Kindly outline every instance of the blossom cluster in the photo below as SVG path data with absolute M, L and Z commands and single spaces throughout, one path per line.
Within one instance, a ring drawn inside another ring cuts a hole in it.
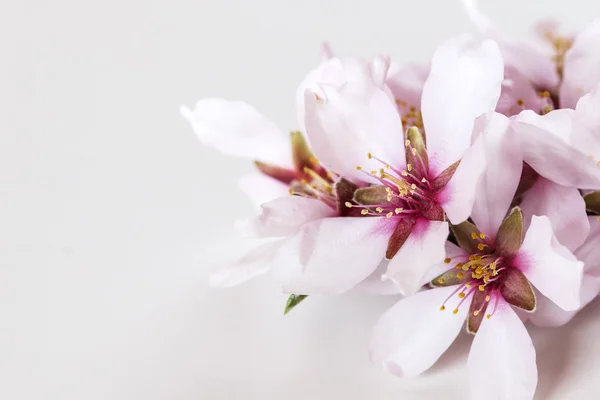
M 257 216 L 236 225 L 243 235 L 264 240 L 211 278 L 215 286 L 233 286 L 271 270 L 289 298 L 286 313 L 311 294 L 339 294 L 352 290 L 402 295 L 401 299 L 381 316 L 373 329 L 369 346 L 371 359 L 386 370 L 403 377 L 415 377 L 431 367 L 464 328 L 474 337 L 467 364 L 473 379 L 468 381 L 473 399 L 532 399 L 537 385 L 536 354 L 524 323 L 548 327 L 563 325 L 600 293 L 600 52 L 600 19 L 573 35 L 561 35 L 553 22 L 538 23 L 531 41 L 519 41 L 502 34 L 477 8 L 474 1 L 464 0 L 465 8 L 481 34 L 455 36 L 440 44 L 429 62 L 399 66 L 383 55 L 370 60 L 334 57 L 326 47 L 323 61 L 305 76 L 296 93 L 299 130 L 288 135 L 246 103 L 213 98 L 200 100 L 193 109 L 182 107 L 182 112 L 202 142 L 228 155 L 252 159 L 259 173 L 243 177 L 239 185 L 260 208 Z

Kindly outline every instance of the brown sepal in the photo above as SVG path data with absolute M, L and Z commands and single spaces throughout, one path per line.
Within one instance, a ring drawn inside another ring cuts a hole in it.
M 432 182 L 432 186 L 435 191 L 438 191 L 444 188 L 453 176 L 460 163 L 460 160 L 454 163 L 447 168 L 438 175 Z
M 303 135 L 300 131 L 293 131 L 290 133 L 290 137 L 292 149 L 292 157 L 295 168 L 299 171 L 303 171 L 305 167 L 309 168 L 314 169 L 314 167 L 319 165 L 310 149 Z
M 437 277 L 431 281 L 431 285 L 435 287 L 443 287 L 461 284 L 468 281 L 470 277 L 470 272 L 466 272 L 461 269 L 453 268 L 449 264 L 449 268 L 452 268 Z
M 481 251 L 477 247 L 480 242 L 472 237 L 472 234 L 475 233 L 479 238 L 480 232 L 476 226 L 468 221 L 465 221 L 460 224 L 456 225 L 450 225 L 451 230 L 455 237 L 459 246 L 470 254 L 477 253 Z
M 504 220 L 499 228 L 496 238 L 495 245 L 497 253 L 504 257 L 510 258 L 516 255 L 522 244 L 523 226 L 523 216 L 519 207 L 514 207 Z
M 355 191 L 354 194 L 353 200 L 357 203 L 364 205 L 375 205 L 388 203 L 387 198 L 388 196 L 387 187 L 382 185 L 377 186 L 372 186 L 364 188 L 360 188 Z
M 388 260 L 392 259 L 397 253 L 409 236 L 415 224 L 415 220 L 412 218 L 404 218 L 400 219 L 397 225 L 388 242 L 385 258 Z
M 485 301 L 485 297 L 487 293 L 477 290 L 474 294 L 471 302 L 469 310 L 469 314 L 467 318 L 467 332 L 472 334 L 476 334 L 481 324 L 488 306 L 488 302 Z M 474 315 L 475 311 L 479 311 L 483 304 L 483 308 L 478 313 L 478 315 Z
M 410 147 L 405 146 L 406 159 L 407 163 L 411 163 L 415 166 L 420 166 L 421 162 L 423 162 L 427 171 L 429 166 L 428 161 L 428 157 L 427 150 L 424 137 L 421 131 L 417 127 L 413 126 L 408 129 L 406 133 L 406 138 L 410 143 Z M 418 155 L 412 153 L 411 147 L 415 150 Z M 419 161 L 417 155 L 420 156 L 422 161 Z
M 500 292 L 506 301 L 510 304 L 529 312 L 534 312 L 536 305 L 536 296 L 530 283 L 521 271 L 515 268 L 510 268 L 507 272 L 500 288 Z
M 359 187 L 351 182 L 343 178 L 342 178 L 334 184 L 334 192 L 336 197 L 336 201 L 338 210 L 340 216 L 360 216 L 360 209 L 354 208 L 350 208 L 346 206 L 346 202 L 352 203 L 355 191 Z
M 285 184 L 288 185 L 294 180 L 299 178 L 298 173 L 294 170 L 292 170 L 269 164 L 259 161 L 255 161 L 254 163 L 257 168 L 264 174 Z
M 584 199 L 587 212 L 588 211 L 595 214 L 600 214 L 600 190 L 598 190 L 584 195 Z
M 423 217 L 424 217 L 429 220 L 438 221 L 444 221 L 445 219 L 445 215 L 444 211 L 441 206 L 437 203 L 436 202 L 432 202 L 428 208 L 422 212 Z

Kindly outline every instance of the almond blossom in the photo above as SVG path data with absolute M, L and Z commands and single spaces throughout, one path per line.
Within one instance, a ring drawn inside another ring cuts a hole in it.
M 595 20 L 575 35 L 563 35 L 558 32 L 558 23 L 554 21 L 541 21 L 535 27 L 535 36 L 528 41 L 522 41 L 511 38 L 499 31 L 479 9 L 477 0 L 462 0 L 468 15 L 473 22 L 485 36 L 494 38 L 499 43 L 506 65 L 506 77 L 498 111 L 510 116 L 516 114 L 524 109 L 530 109 L 542 114 L 558 108 L 574 108 L 579 98 L 590 91 L 600 80 L 600 56 L 597 51 L 600 41 L 600 19 Z
M 351 210 L 361 209 L 361 216 L 349 218 L 328 218 L 303 225 L 296 237 L 286 242 L 276 258 L 276 263 L 285 290 L 297 293 L 341 293 L 351 288 L 375 270 L 384 256 L 391 260 L 383 277 L 396 283 L 402 293 L 412 293 L 419 289 L 426 279 L 429 269 L 443 256 L 448 227 L 445 216 L 457 223 L 468 219 L 476 193 L 477 182 L 486 164 L 480 142 L 471 140 L 476 117 L 494 109 L 499 95 L 503 72 L 502 60 L 496 44 L 491 41 L 478 42 L 464 34 L 449 40 L 440 46 L 433 57 L 430 73 L 423 89 L 421 108 L 424 132 L 413 126 L 405 136 L 396 101 L 391 100 L 382 73 L 368 74 L 340 85 L 322 84 L 317 92 L 309 90 L 305 93 L 307 134 L 315 154 L 326 167 L 358 185 L 354 198 L 345 205 Z

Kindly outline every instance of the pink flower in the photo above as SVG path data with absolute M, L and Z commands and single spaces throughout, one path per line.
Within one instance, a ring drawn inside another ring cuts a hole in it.
M 535 26 L 536 36 L 528 41 L 519 41 L 508 37 L 496 29 L 491 22 L 479 9 L 476 0 L 461 0 L 470 18 L 483 34 L 498 41 L 505 61 L 506 69 L 506 79 L 497 111 L 510 116 L 516 114 L 523 109 L 530 109 L 542 114 L 557 108 L 574 108 L 579 98 L 588 92 L 600 82 L 600 58 L 597 49 L 600 44 L 600 18 L 594 21 L 576 35 L 564 36 L 557 32 L 558 23 L 554 21 L 542 21 Z
M 449 269 L 432 281 L 433 290 L 421 292 L 401 300 L 380 318 L 373 330 L 371 345 L 371 359 L 389 371 L 401 376 L 416 376 L 431 367 L 456 338 L 466 320 L 466 330 L 475 335 L 468 360 L 468 375 L 478 378 L 467 380 L 473 398 L 516 399 L 532 399 L 537 385 L 537 372 L 535 351 L 530 338 L 514 307 L 527 312 L 535 311 L 537 303 L 534 287 L 563 310 L 570 311 L 579 309 L 583 263 L 576 260 L 569 250 L 558 243 L 548 217 L 534 215 L 523 239 L 523 218 L 520 210 L 515 207 L 500 225 L 489 225 L 490 231 L 483 233 L 475 225 L 465 222 L 453 228 L 455 237 L 461 248 L 454 245 L 445 261 Z M 504 215 L 504 211 L 490 219 L 497 221 Z M 500 210 L 489 210 L 494 213 Z
M 471 138 L 475 118 L 493 109 L 499 96 L 503 67 L 497 46 L 491 41 L 477 43 L 465 35 L 445 42 L 434 54 L 430 74 L 424 87 L 421 106 L 427 143 L 418 128 L 410 128 L 406 137 L 395 102 L 391 100 L 381 73 L 370 72 L 339 85 L 320 85 L 317 92 L 308 90 L 306 94 L 306 124 L 308 137 L 315 153 L 326 167 L 362 187 L 347 205 L 350 210 L 362 210 L 357 217 L 327 218 L 304 225 L 297 236 L 285 243 L 275 261 L 285 291 L 304 294 L 323 293 L 340 293 L 350 289 L 376 269 L 384 255 L 391 260 L 384 277 L 393 280 L 404 293 L 411 293 L 419 289 L 427 277 L 429 268 L 443 257 L 448 228 L 444 213 L 455 223 L 468 219 L 476 193 L 476 184 L 485 165 L 481 145 L 477 141 L 471 148 Z M 376 186 L 364 187 L 367 182 Z

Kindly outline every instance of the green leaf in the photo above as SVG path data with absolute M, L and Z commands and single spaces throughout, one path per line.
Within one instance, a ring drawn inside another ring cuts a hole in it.
M 288 298 L 284 311 L 284 315 L 286 315 L 306 298 L 309 296 L 305 295 L 301 295 L 291 294 Z

